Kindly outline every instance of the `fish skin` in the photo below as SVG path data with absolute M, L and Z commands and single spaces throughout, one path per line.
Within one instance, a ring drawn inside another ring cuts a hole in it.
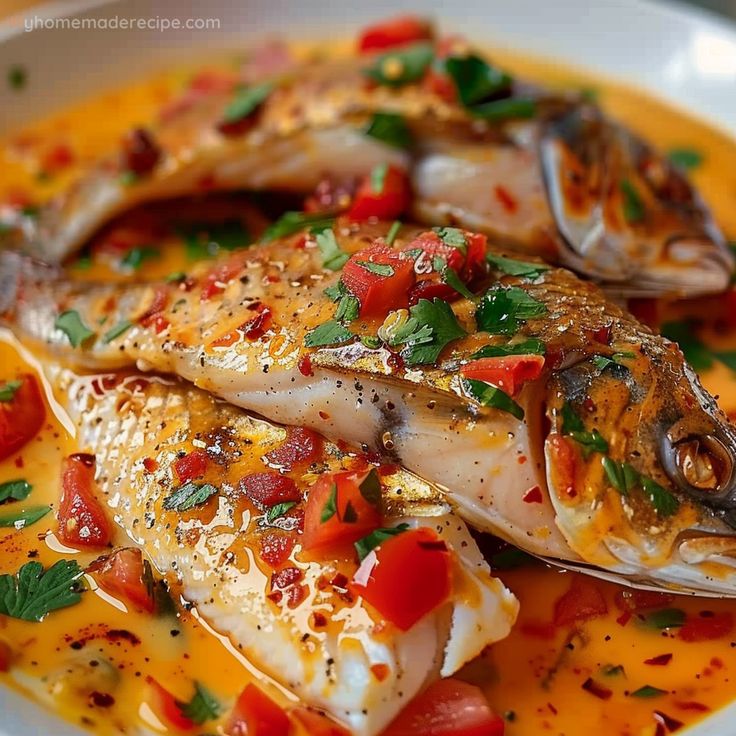
M 176 374 L 229 401 L 284 424 L 306 424 L 332 439 L 342 439 L 386 454 L 412 472 L 444 489 L 451 504 L 469 524 L 494 532 L 531 553 L 573 563 L 593 565 L 627 579 L 694 591 L 734 596 L 733 558 L 722 551 L 733 535 L 735 433 L 673 343 L 656 335 L 604 296 L 596 286 L 539 262 L 536 277 L 510 276 L 493 270 L 486 279 L 491 288 L 518 288 L 545 307 L 546 313 L 520 324 L 514 339 L 537 338 L 546 345 L 546 363 L 541 378 L 527 383 L 516 398 L 526 414 L 523 422 L 503 410 L 480 406 L 465 390 L 459 372 L 470 356 L 485 344 L 498 344 L 502 338 L 475 334 L 474 304 L 465 298 L 452 304 L 455 316 L 468 334 L 445 349 L 436 365 L 398 367 L 387 348 L 370 349 L 357 341 L 337 347 L 303 348 L 307 330 L 333 317 L 335 306 L 322 290 L 336 283 L 340 274 L 321 269 L 321 257 L 310 236 L 298 235 L 231 256 L 242 263 L 216 298 L 201 300 L 202 270 L 191 272 L 192 288 L 169 285 L 98 286 L 28 280 L 18 284 L 19 302 L 5 317 L 24 342 L 33 342 L 67 361 L 92 369 L 138 368 Z M 63 309 L 77 309 L 87 325 L 94 325 L 104 313 L 110 325 L 125 317 L 136 323 L 162 289 L 170 296 L 163 315 L 170 324 L 160 333 L 137 324 L 107 345 L 98 338 L 83 349 L 72 350 L 65 335 L 53 327 L 56 314 Z M 728 468 L 716 492 L 692 486 L 670 460 L 691 437 L 717 445 Z M 269 306 L 274 322 L 262 339 L 248 340 L 241 333 L 231 346 L 212 345 L 244 322 L 254 301 Z M 586 453 L 561 425 L 564 402 L 570 403 L 587 433 L 597 429 L 610 450 Z M 603 470 L 604 455 L 617 463 L 629 463 L 650 490 L 638 485 L 625 495 L 614 489 Z M 384 225 L 361 227 L 336 224 L 338 245 L 348 254 L 366 248 Z M 575 464 L 575 496 L 561 488 L 559 446 L 570 445 Z M 674 511 L 659 514 L 650 498 L 654 482 Z M 393 246 L 406 249 L 416 232 L 405 228 Z M 374 336 L 377 325 L 358 319 L 351 328 Z M 525 494 L 536 486 L 542 492 L 542 503 L 525 501 Z M 691 559 L 706 556 L 707 562 L 686 563 L 679 548 Z M 17 256 L 3 255 L 7 272 Z M 303 357 L 308 356 L 311 370 L 299 370 Z M 701 549 L 709 540 L 714 548 L 710 557 Z M 601 368 L 595 362 L 603 357 L 614 364 Z M 488 254 L 504 254 L 489 245 Z
M 258 511 L 238 497 L 236 479 L 245 472 L 266 468 L 259 458 L 283 440 L 285 431 L 184 383 L 132 375 L 78 376 L 66 370 L 51 369 L 56 387 L 77 426 L 79 445 L 97 456 L 97 481 L 116 522 L 218 633 L 228 636 L 250 664 L 313 707 L 322 708 L 360 736 L 376 735 L 422 687 L 438 677 L 449 676 L 489 644 L 506 636 L 516 617 L 519 602 L 491 573 L 463 523 L 440 506 L 434 516 L 398 516 L 390 522 L 434 528 L 454 553 L 454 590 L 449 601 L 404 633 L 391 625 L 376 628 L 374 616 L 360 599 L 347 603 L 342 593 L 318 582 L 339 572 L 351 577 L 357 565 L 349 560 L 304 561 L 297 548 L 287 563 L 301 570 L 308 592 L 304 601 L 295 607 L 267 600 L 271 570 L 257 559 Z M 182 453 L 204 445 L 216 471 L 205 480 L 218 484 L 219 494 L 186 514 L 164 510 L 160 503 L 176 484 L 171 464 Z M 357 457 L 328 444 L 319 462 L 335 469 L 350 467 Z M 389 495 L 404 487 L 409 474 L 399 471 L 386 480 Z M 310 465 L 297 483 L 302 491 L 317 478 Z M 311 612 L 320 611 L 329 621 L 325 628 L 313 626 Z M 372 665 L 387 665 L 380 679 L 370 674 Z M 156 460 L 157 468 L 149 473 L 142 464 L 145 458 Z M 434 491 L 424 487 L 423 495 L 429 499 Z
M 220 133 L 217 126 L 232 97 L 231 91 L 201 95 L 156 125 L 152 133 L 162 156 L 157 167 L 131 184 L 121 181 L 121 155 L 115 152 L 33 218 L 17 212 L 8 245 L 24 248 L 48 261 L 60 261 L 79 247 L 110 219 L 141 203 L 217 190 L 280 190 L 307 195 L 326 177 L 342 186 L 368 174 L 377 164 L 389 163 L 409 171 L 414 192 L 413 218 L 430 225 L 451 224 L 482 231 L 515 250 L 540 256 L 608 284 L 620 292 L 639 295 L 694 295 L 725 290 L 735 262 L 707 208 L 683 174 L 646 143 L 602 115 L 596 107 L 573 96 L 556 95 L 516 82 L 511 95 L 536 100 L 538 111 L 535 119 L 493 123 L 474 117 L 419 83 L 397 89 L 365 84 L 365 58 L 307 64 L 286 76 L 261 106 L 252 124 L 238 135 Z M 364 134 L 374 112 L 401 114 L 416 141 L 411 151 L 394 148 Z M 636 185 L 648 210 L 642 222 L 627 224 L 618 185 L 626 180 Z M 569 186 L 571 171 L 580 179 L 584 196 Z M 611 181 L 611 187 L 595 186 L 602 176 Z

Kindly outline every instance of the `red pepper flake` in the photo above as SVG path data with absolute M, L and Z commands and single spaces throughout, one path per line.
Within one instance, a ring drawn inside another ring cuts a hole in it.
M 269 600 L 276 604 L 280 603 L 283 597 L 283 593 L 279 590 L 275 590 L 270 593 L 266 596 Z
M 166 287 L 156 287 L 153 299 L 149 308 L 139 319 L 139 323 L 145 327 L 154 326 L 157 334 L 166 327 L 159 329 L 164 322 L 167 327 L 169 322 L 160 315 L 165 308 L 168 302 L 169 295 Z
M 292 585 L 287 591 L 287 606 L 291 609 L 298 607 L 306 598 L 308 591 L 307 587 L 304 585 Z
M 272 568 L 276 568 L 284 563 L 289 557 L 295 545 L 296 540 L 293 535 L 285 533 L 273 531 L 269 531 L 262 534 L 259 540 L 259 555 L 262 560 Z
M 327 619 L 325 615 L 320 612 L 314 611 L 311 616 L 312 628 L 323 628 L 328 624 Z
M 264 305 L 258 304 L 258 315 L 242 325 L 242 329 L 246 338 L 251 341 L 255 341 L 264 335 L 266 331 L 270 328 L 272 321 L 272 314 L 270 309 Z
M 155 472 L 158 468 L 158 463 L 155 459 L 151 458 L 145 458 L 143 461 L 143 465 L 146 471 L 150 473 Z
M 291 566 L 283 569 L 277 572 L 273 573 L 271 580 L 272 588 L 279 589 L 284 589 L 297 583 L 303 578 L 303 572 L 298 568 Z
M 288 469 L 298 464 L 307 464 L 316 461 L 322 452 L 323 440 L 316 432 L 304 427 L 289 427 L 286 438 L 282 444 L 265 455 L 266 460 L 273 465 Z
M 535 485 L 524 494 L 523 499 L 524 503 L 543 503 L 543 498 L 541 490 L 539 486 Z
M 666 653 L 644 660 L 644 664 L 656 666 L 663 666 L 669 664 L 673 657 L 673 653 Z
M 161 150 L 155 142 L 150 132 L 140 127 L 132 130 L 127 134 L 123 142 L 123 149 L 122 166 L 125 171 L 130 171 L 140 176 L 150 173 L 161 157 Z
M 511 193 L 504 187 L 498 184 L 494 189 L 494 193 L 496 198 L 508 213 L 515 213 L 518 209 L 518 203 Z
M 390 673 L 390 669 L 388 665 L 381 663 L 371 665 L 370 669 L 371 672 L 378 682 L 383 682 Z
M 609 345 L 611 338 L 612 324 L 610 323 L 596 329 L 586 329 L 585 331 L 589 339 L 603 345 Z
M 333 587 L 343 590 L 347 590 L 348 585 L 349 581 L 347 577 L 342 573 L 336 573 L 331 580 L 330 583 Z
M 675 703 L 675 707 L 682 710 L 703 713 L 710 711 L 710 707 L 702 703 L 695 701 L 679 701 Z
M 558 713 L 558 711 L 553 704 L 548 702 L 547 705 L 547 707 L 550 711 L 552 713 L 555 715 L 559 714 Z
M 65 144 L 57 144 L 44 153 L 41 163 L 41 167 L 44 172 L 54 174 L 70 166 L 74 161 L 74 154 L 71 148 Z
M 654 717 L 658 724 L 660 724 L 666 728 L 668 733 L 672 733 L 682 728 L 684 724 L 680 721 L 660 711 L 654 710 Z
M 299 359 L 298 364 L 298 369 L 301 374 L 305 376 L 313 376 L 314 374 L 312 368 L 310 355 L 304 355 Z
M 97 691 L 93 691 L 90 695 L 90 704 L 93 706 L 103 708 L 108 708 L 114 705 L 115 701 L 114 697 L 107 693 L 101 693 Z
M 600 699 L 605 700 L 610 699 L 613 693 L 612 691 L 594 680 L 595 679 L 589 677 L 582 685 L 582 689 Z
M 202 449 L 196 449 L 191 452 L 179 458 L 173 463 L 174 470 L 179 480 L 182 484 L 203 476 L 206 472 L 208 464 L 208 457 L 206 452 Z

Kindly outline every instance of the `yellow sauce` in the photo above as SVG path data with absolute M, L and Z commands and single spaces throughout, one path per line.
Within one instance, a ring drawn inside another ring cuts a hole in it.
M 663 632 L 642 625 L 635 617 L 622 626 L 614 597 L 620 588 L 601 582 L 609 614 L 579 623 L 573 635 L 569 627 L 546 638 L 529 634 L 529 624 L 542 628 L 552 619 L 554 603 L 565 591 L 574 575 L 537 565 L 500 574 L 522 603 L 520 621 L 512 635 L 465 669 L 466 677 L 483 685 L 495 710 L 508 716 L 506 731 L 509 736 L 555 735 L 582 736 L 597 732 L 613 736 L 651 736 L 659 733 L 652 711 L 658 710 L 683 723 L 691 723 L 727 704 L 734 697 L 731 679 L 736 672 L 736 647 L 731 638 L 696 643 L 681 641 L 675 629 Z M 10 673 L 1 677 L 80 724 L 100 733 L 130 733 L 132 723 L 166 731 L 151 713 L 144 677 L 151 674 L 185 701 L 191 696 L 191 684 L 202 672 L 227 709 L 252 676 L 242 662 L 192 614 L 153 620 L 144 614 L 122 611 L 96 593 L 87 593 L 82 604 L 56 612 L 40 625 L 0 617 L 0 638 L 11 644 L 16 656 Z M 27 127 L 0 142 L 0 203 L 12 199 L 45 200 L 64 187 L 104 151 L 110 150 L 129 127 L 155 119 L 160 108 L 180 91 L 188 74 L 179 72 L 145 81 L 83 103 Z M 724 134 L 641 91 L 507 52 L 498 52 L 494 58 L 520 76 L 562 86 L 594 87 L 605 110 L 665 149 L 683 146 L 701 151 L 705 161 L 692 175 L 727 235 L 736 239 L 736 144 Z M 0 463 L 0 482 L 21 477 L 33 484 L 33 503 L 58 503 L 60 461 L 75 449 L 75 442 L 49 408 L 47 424 L 39 436 L 14 456 Z M 13 572 L 32 556 L 47 565 L 65 555 L 51 549 L 55 520 L 52 513 L 26 531 L 0 530 L 0 573 Z M 99 670 L 104 659 L 113 665 L 103 676 L 118 680 L 112 705 L 101 707 L 73 693 L 74 679 L 63 677 L 70 662 Z M 723 405 L 736 410 L 736 383 L 732 372 L 720 365 L 703 377 L 708 388 L 721 396 Z M 0 342 L 0 383 L 29 369 L 13 342 Z M 679 598 L 670 604 L 695 617 L 702 610 L 736 613 L 734 602 Z M 74 161 L 53 176 L 43 174 L 45 156 L 58 144 L 68 146 Z M 163 248 L 163 260 L 147 265 L 148 276 L 161 276 L 183 266 L 181 250 Z M 668 691 L 656 698 L 634 698 L 629 694 L 645 684 Z M 581 687 L 589 677 L 612 692 L 604 700 Z M 133 632 L 135 643 L 109 636 L 110 629 Z M 645 664 L 644 660 L 672 653 L 668 665 Z M 87 274 L 96 277 L 110 275 L 109 267 L 97 264 Z M 625 674 L 605 675 L 602 668 L 620 664 Z M 92 561 L 94 554 L 78 554 L 80 565 Z M 200 730 L 215 731 L 210 723 Z

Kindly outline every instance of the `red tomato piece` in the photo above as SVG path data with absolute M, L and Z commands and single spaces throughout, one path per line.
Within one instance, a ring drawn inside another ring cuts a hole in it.
M 415 281 L 414 263 L 411 259 L 402 257 L 400 253 L 384 245 L 376 244 L 352 255 L 343 268 L 342 281 L 349 291 L 360 301 L 360 316 L 384 316 L 391 310 L 408 306 L 409 292 Z
M 305 551 L 324 554 L 337 548 L 348 546 L 377 528 L 381 522 L 380 510 L 362 496 L 360 486 L 368 476 L 369 472 L 344 471 L 322 475 L 310 489 L 305 509 L 304 532 L 302 538 L 302 546 Z M 330 512 L 325 508 L 334 501 L 335 512 L 328 518 L 324 517 Z
M 552 434 L 547 439 L 550 464 L 552 471 L 552 485 L 556 492 L 570 498 L 574 498 L 577 494 L 576 487 L 577 455 L 576 448 L 567 438 L 559 434 Z
M 268 530 L 259 537 L 259 555 L 264 562 L 274 569 L 279 567 L 288 560 L 297 540 L 293 534 L 285 532 Z
M 351 220 L 360 222 L 375 218 L 385 220 L 392 220 L 397 218 L 408 208 L 411 198 L 411 190 L 408 175 L 402 170 L 390 164 L 382 176 L 377 175 L 376 168 L 371 175 L 363 179 L 357 190 L 352 204 L 348 212 L 348 216 Z M 380 179 L 380 185 L 378 189 L 374 188 Z
M 590 578 L 577 574 L 572 580 L 569 589 L 555 603 L 553 620 L 556 626 L 566 626 L 579 621 L 597 617 L 606 614 L 608 609 L 605 599 L 598 585 Z
M 201 449 L 196 449 L 186 455 L 178 458 L 173 464 L 174 469 L 180 482 L 185 483 L 194 479 L 202 477 L 206 472 L 208 464 L 208 456 L 205 450 Z
M 447 598 L 451 589 L 451 560 L 449 551 L 444 543 L 432 529 L 420 528 L 401 533 L 385 541 L 365 559 L 350 584 L 350 589 L 374 607 L 382 617 L 406 631 L 424 616 L 440 606 Z
M 431 93 L 436 95 L 449 104 L 455 104 L 458 98 L 457 89 L 454 82 L 447 74 L 432 67 L 430 67 L 427 71 L 421 85 Z
M 689 616 L 683 626 L 679 629 L 678 637 L 687 642 L 698 642 L 719 639 L 730 635 L 734 628 L 734 615 L 730 612 L 721 612 L 706 616 Z
M 288 736 L 290 725 L 289 719 L 282 708 L 256 686 L 252 684 L 248 684 L 240 695 L 237 701 L 225 728 L 226 733 L 230 736 Z
M 231 255 L 223 262 L 219 265 L 213 268 L 207 275 L 200 296 L 201 301 L 207 301 L 214 296 L 223 292 L 226 284 L 233 280 L 243 269 L 247 261 L 247 257 L 244 251 L 237 251 Z
M 461 271 L 465 263 L 465 253 L 459 248 L 445 243 L 436 232 L 429 231 L 419 235 L 402 249 L 405 251 L 410 251 L 418 249 L 422 250 L 431 266 L 435 256 L 443 259 L 448 266 L 458 272 Z
M 62 488 L 58 511 L 59 537 L 63 543 L 76 547 L 103 547 L 111 543 L 112 529 L 101 504 L 95 494 L 96 485 L 94 480 L 95 466 L 95 459 L 93 455 L 78 453 L 67 457 L 64 461 L 62 471 Z
M 360 53 L 367 53 L 389 49 L 424 40 L 431 40 L 433 36 L 432 26 L 427 20 L 413 15 L 403 15 L 374 24 L 363 29 L 358 40 L 358 49 Z
M 252 473 L 242 478 L 239 483 L 239 487 L 243 494 L 260 508 L 266 508 L 281 503 L 301 500 L 301 493 L 293 479 L 274 471 Z
M 409 305 L 414 307 L 422 298 L 431 301 L 436 298 L 449 302 L 456 300 L 460 295 L 450 286 L 442 282 L 437 281 L 433 279 L 424 279 L 417 282 L 412 288 L 409 293 Z
M 434 683 L 412 700 L 381 735 L 384 736 L 504 736 L 504 721 L 493 712 L 480 688 L 455 678 L 447 678 Z
M 194 730 L 197 724 L 185 716 L 182 710 L 184 704 L 167 690 L 152 677 L 148 676 L 146 681 L 149 686 L 151 697 L 150 707 L 156 715 L 168 725 L 172 726 L 177 730 L 186 732 Z
M 70 147 L 66 144 L 61 143 L 52 147 L 43 154 L 41 165 L 42 170 L 47 173 L 56 173 L 70 166 L 74 161 L 74 153 Z
M 465 268 L 464 274 L 466 278 L 482 268 L 485 262 L 485 258 L 487 253 L 487 239 L 486 235 L 478 233 L 473 233 L 465 231 L 465 235 L 467 244 L 467 250 Z
M 14 393 L 10 401 L 0 402 L 0 460 L 6 458 L 19 450 L 33 438 L 42 428 L 45 418 L 45 409 L 43 400 L 36 377 L 31 374 L 25 374 L 16 378 L 22 383 Z
M 281 445 L 267 453 L 265 457 L 269 463 L 287 470 L 297 465 L 310 463 L 316 461 L 321 455 L 324 443 L 323 439 L 314 431 L 305 427 L 289 427 L 287 431 L 286 439 Z
M 136 548 L 123 548 L 116 551 L 111 555 L 96 560 L 87 570 L 93 576 L 100 587 L 106 592 L 114 597 L 130 603 L 135 607 L 148 613 L 153 613 L 155 609 L 155 600 L 153 592 L 153 581 L 150 569 L 144 562 L 141 550 Z
M 524 383 L 538 379 L 542 372 L 545 362 L 545 356 L 530 354 L 483 358 L 473 360 L 461 368 L 461 373 L 467 378 L 485 382 L 503 390 L 511 396 L 515 396 L 521 389 Z
M 616 605 L 620 610 L 631 613 L 636 613 L 641 611 L 665 607 L 675 600 L 675 595 L 668 593 L 644 590 L 631 588 L 627 588 L 616 593 L 614 600 Z
M 298 721 L 303 727 L 305 732 L 311 736 L 350 736 L 349 731 L 342 727 L 320 712 L 304 707 L 295 707 L 290 712 L 294 720 Z

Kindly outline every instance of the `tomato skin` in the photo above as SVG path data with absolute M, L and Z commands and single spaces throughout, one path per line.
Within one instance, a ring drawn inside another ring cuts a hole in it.
M 678 637 L 684 641 L 689 642 L 697 642 L 708 641 L 722 638 L 727 636 L 734 630 L 734 615 L 730 612 L 720 612 L 708 617 L 700 616 L 696 617 L 692 616 L 688 616 L 686 623 L 678 630 Z
M 206 472 L 208 464 L 208 456 L 205 450 L 201 449 L 196 449 L 186 455 L 178 458 L 173 464 L 174 469 L 181 483 L 185 483 L 194 479 L 202 477 Z
M 410 290 L 415 282 L 414 264 L 411 259 L 402 257 L 399 252 L 385 245 L 377 244 L 353 254 L 343 268 L 342 281 L 347 288 L 360 302 L 360 315 L 364 317 L 372 316 L 377 317 L 385 316 L 391 310 L 408 306 Z M 372 272 L 360 263 L 371 263 L 390 267 L 394 272 L 388 276 L 383 276 Z
M 421 249 L 426 256 L 430 264 L 435 256 L 443 259 L 449 267 L 458 272 L 461 271 L 465 263 L 465 255 L 460 248 L 455 247 L 444 242 L 436 232 L 429 231 L 419 235 L 403 248 L 403 251 Z
M 381 515 L 379 510 L 365 499 L 360 492 L 360 485 L 368 475 L 368 472 L 343 471 L 335 473 L 323 474 L 309 490 L 305 511 L 304 532 L 302 536 L 302 547 L 305 551 L 315 554 L 324 554 L 339 548 L 346 547 L 368 534 L 381 524 Z M 337 512 L 329 520 L 322 522 L 321 516 L 335 486 L 336 490 L 336 502 Z M 349 504 L 352 508 L 356 518 L 351 522 L 344 521 Z
M 544 356 L 532 354 L 526 355 L 481 358 L 470 362 L 461 368 L 461 373 L 467 378 L 482 381 L 501 389 L 510 395 L 515 396 L 521 389 L 524 383 L 538 379 L 542 372 L 545 362 Z
M 312 710 L 306 707 L 299 706 L 290 711 L 292 717 L 302 725 L 305 732 L 312 736 L 350 736 L 349 732 L 345 729 L 320 712 Z
M 433 36 L 431 24 L 425 19 L 412 15 L 403 15 L 374 24 L 363 29 L 358 40 L 358 51 L 362 54 L 385 50 L 424 40 L 431 40 Z
M 184 715 L 182 711 L 182 703 L 151 676 L 147 676 L 146 680 L 152 697 L 150 705 L 155 714 L 159 717 L 167 724 L 182 732 L 192 731 L 197 727 L 195 723 Z
M 35 376 L 31 374 L 23 374 L 16 379 L 22 382 L 10 401 L 0 403 L 0 460 L 14 454 L 30 441 L 42 428 L 45 420 L 46 412 L 38 382 Z
M 434 683 L 412 700 L 381 735 L 384 736 L 504 736 L 504 721 L 492 711 L 482 691 L 478 687 L 454 678 L 447 678 Z
M 225 728 L 225 732 L 230 736 L 288 736 L 290 725 L 289 719 L 282 708 L 256 686 L 249 683 L 240 694 Z
M 74 547 L 103 547 L 110 544 L 112 533 L 111 525 L 100 503 L 94 494 L 96 485 L 94 480 L 95 464 L 95 456 L 79 453 L 67 457 L 64 461 L 62 469 L 62 490 L 58 510 L 59 537 L 62 542 Z
M 598 617 L 607 613 L 608 607 L 605 599 L 598 585 L 590 578 L 577 574 L 572 580 L 569 588 L 555 603 L 553 619 L 555 626 L 566 626 L 578 621 Z
M 547 440 L 547 450 L 553 470 L 553 485 L 558 493 L 573 499 L 577 494 L 575 486 L 578 460 L 576 449 L 568 438 L 556 433 L 549 436 Z
M 436 298 L 449 302 L 457 300 L 460 295 L 451 287 L 444 283 L 431 279 L 424 279 L 417 282 L 412 288 L 409 293 L 409 306 L 415 306 L 422 298 L 431 301 Z
M 408 630 L 424 616 L 440 606 L 447 598 L 451 590 L 451 557 L 448 549 L 432 529 L 420 528 L 401 533 L 387 540 L 366 557 L 350 584 L 350 590 L 374 607 L 382 617 L 404 631 Z
M 357 190 L 351 206 L 347 213 L 349 218 L 354 221 L 361 222 L 374 218 L 385 220 L 392 220 L 398 218 L 409 206 L 411 199 L 411 188 L 407 174 L 402 170 L 392 165 L 388 165 L 384 179 L 382 189 L 379 193 L 373 190 L 371 175 L 363 179 Z
M 155 600 L 153 592 L 150 569 L 146 569 L 141 550 L 137 548 L 128 547 L 117 550 L 110 555 L 95 560 L 87 569 L 102 589 L 113 597 L 124 600 L 140 610 L 150 613 L 155 612 Z
M 280 445 L 267 453 L 265 457 L 269 463 L 287 470 L 297 465 L 310 463 L 318 459 L 322 451 L 324 441 L 316 432 L 305 427 L 289 427 L 284 442 Z
M 290 478 L 274 471 L 251 473 L 240 480 L 239 487 L 247 498 L 262 509 L 272 506 L 279 503 L 301 500 L 301 494 L 295 482 Z

